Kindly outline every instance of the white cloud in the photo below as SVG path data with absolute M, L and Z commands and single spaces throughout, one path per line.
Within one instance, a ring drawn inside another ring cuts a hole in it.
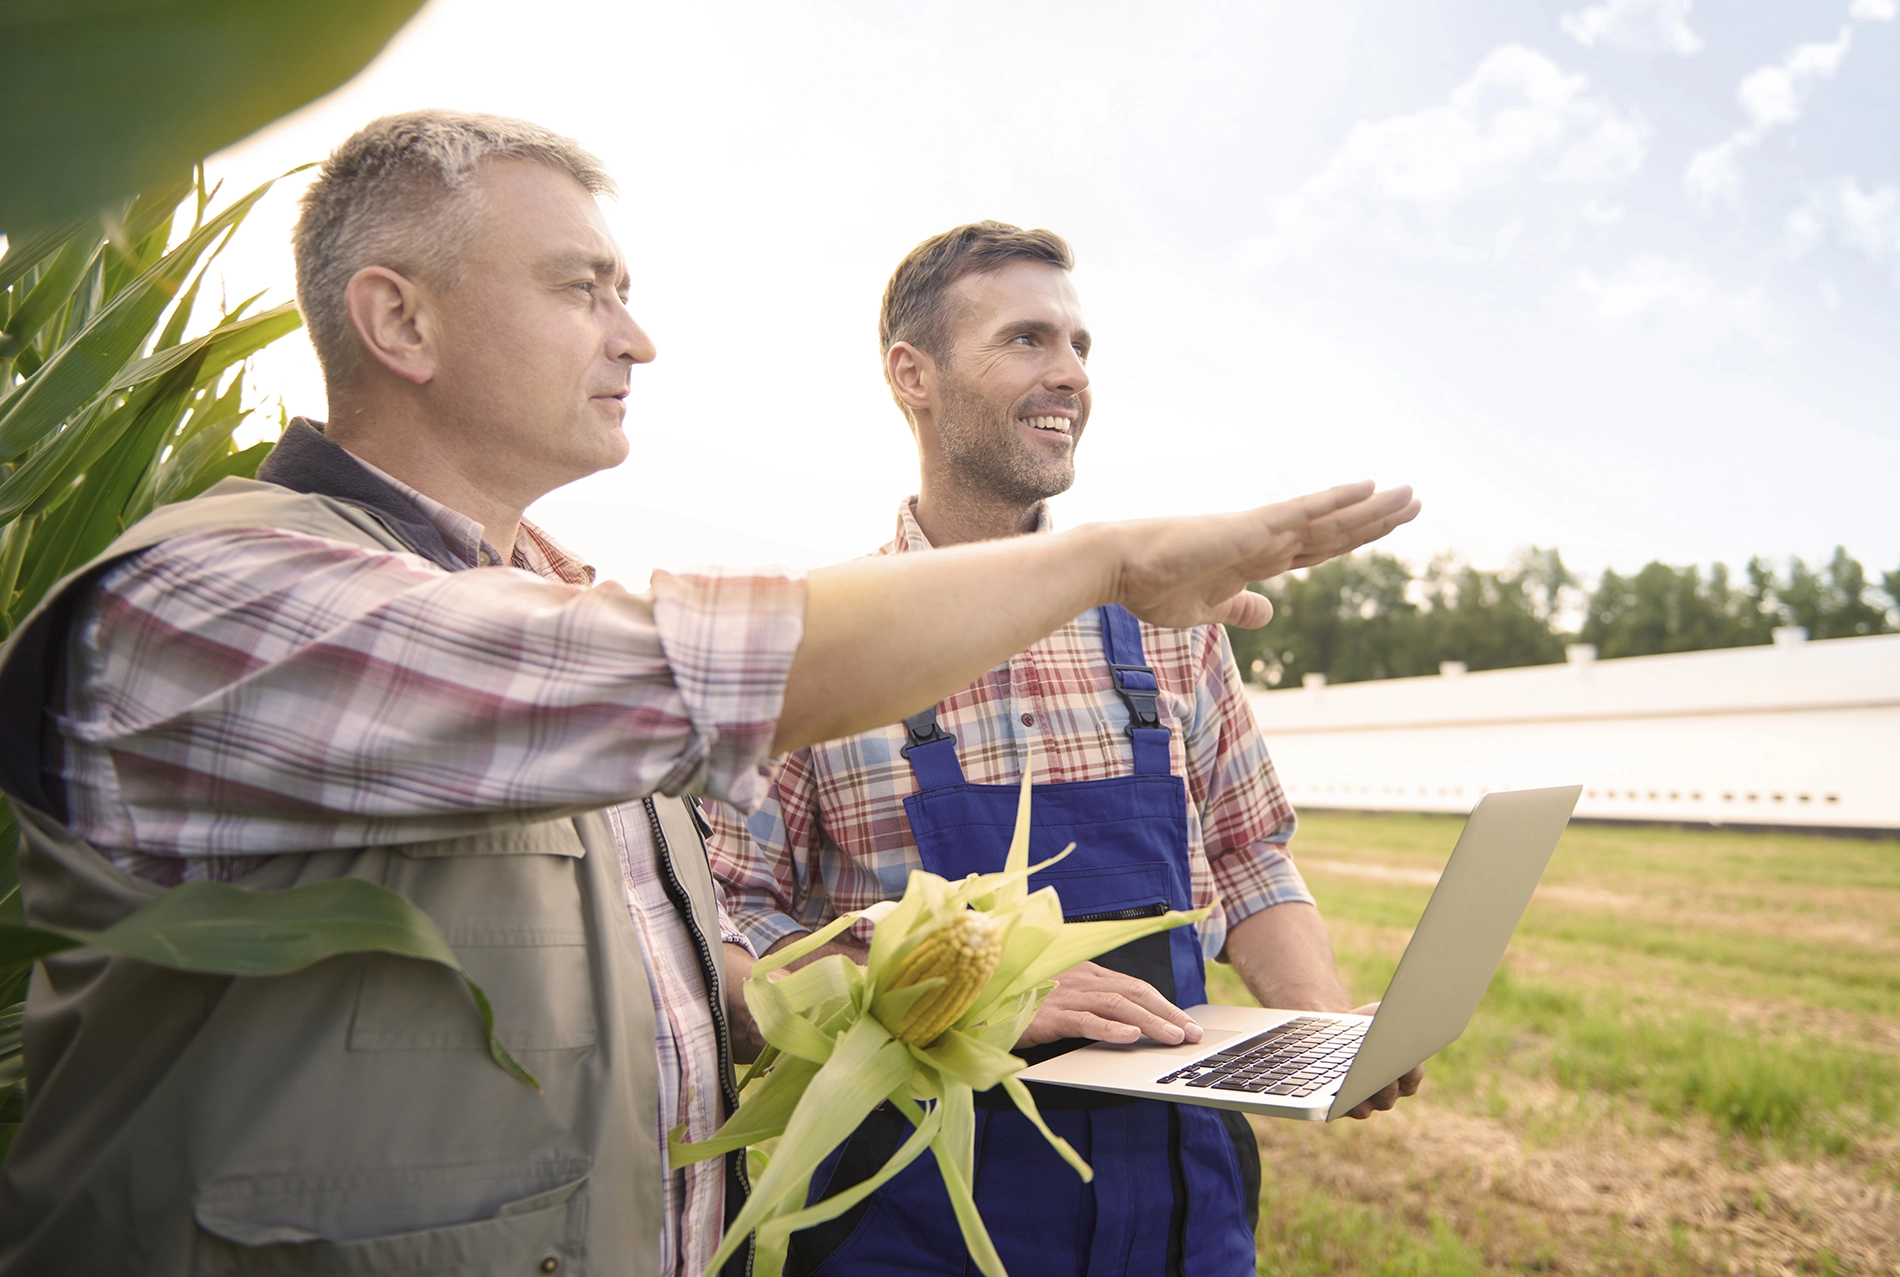
M 1759 287 L 1733 288 L 1724 285 L 1698 264 L 1651 254 L 1638 256 L 1616 270 L 1601 276 L 1587 269 L 1578 270 L 1575 284 L 1588 302 L 1593 317 L 1607 326 L 1624 327 L 1668 321 L 1683 322 L 1716 336 L 1740 334 L 1767 341 L 1774 333 L 1773 317 L 1766 296 Z
M 1611 47 L 1638 53 L 1672 52 L 1685 58 L 1699 51 L 1705 42 L 1688 26 L 1688 15 L 1694 0 L 1611 0 L 1561 17 L 1562 30 L 1585 47 L 1594 47 L 1600 42 Z M 1883 0 L 1855 0 L 1859 3 L 1879 3 Z
M 1736 98 L 1749 122 L 1722 141 L 1693 154 L 1684 172 L 1684 190 L 1703 212 L 1740 205 L 1744 184 L 1739 158 L 1757 145 L 1770 130 L 1796 122 L 1814 86 L 1834 76 L 1851 45 L 1851 27 L 1843 26 L 1833 42 L 1797 44 L 1777 63 L 1755 69 L 1741 80 Z
M 1541 54 L 1515 45 L 1493 51 L 1443 105 L 1354 127 L 1327 168 L 1272 204 L 1270 232 L 1250 246 L 1262 261 L 1276 262 L 1299 256 L 1333 235 L 1451 256 L 1490 255 L 1537 237 L 1529 228 L 1576 224 L 1599 196 L 1617 187 L 1642 165 L 1651 130 L 1639 112 L 1624 110 L 1589 90 L 1586 76 L 1567 73 Z
M 1849 17 L 1858 21 L 1892 21 L 1900 10 L 1900 5 L 1894 0 L 1852 0 Z
M 1790 254 L 1800 258 L 1830 240 L 1858 253 L 1876 265 L 1894 270 L 1896 282 L 1900 282 L 1900 186 L 1884 186 L 1864 191 L 1855 177 L 1848 177 L 1812 191 L 1802 205 L 1790 212 L 1785 229 Z

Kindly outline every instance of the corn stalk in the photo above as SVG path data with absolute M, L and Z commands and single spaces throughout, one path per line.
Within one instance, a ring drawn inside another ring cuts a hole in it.
M 844 1214 L 929 1149 L 934 1155 L 969 1254 L 985 1277 L 1007 1276 L 974 1202 L 974 1092 L 1000 1085 L 1064 1160 L 1086 1181 L 1093 1172 L 1073 1148 L 1046 1126 L 1026 1085 L 1015 1076 L 1026 1062 L 1009 1053 L 1064 970 L 1143 936 L 1202 919 L 1208 910 L 1115 922 L 1065 923 L 1055 889 L 1028 891 L 1028 876 L 1069 854 L 1073 846 L 1043 864 L 1029 865 L 1030 776 L 1025 768 L 1014 835 L 1002 872 L 952 881 L 914 870 L 903 897 L 841 918 L 756 964 L 743 992 L 768 1046 L 743 1080 L 744 1099 L 726 1123 L 705 1141 L 685 1143 L 680 1128 L 671 1134 L 670 1161 L 675 1168 L 746 1147 L 757 1176 L 752 1194 L 707 1266 L 708 1277 L 757 1229 L 756 1274 L 778 1277 L 793 1233 Z M 888 1101 L 911 1122 L 913 1132 L 879 1172 L 850 1188 L 807 1206 L 813 1171 L 880 1103 Z M 777 981 L 769 977 L 863 918 L 875 923 L 865 966 L 832 954 Z M 984 923 L 970 926 L 969 912 L 985 914 Z

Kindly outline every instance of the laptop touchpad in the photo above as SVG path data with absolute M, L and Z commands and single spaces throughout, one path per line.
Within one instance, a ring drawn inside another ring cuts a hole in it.
M 1100 1042 L 1094 1043 L 1091 1049 L 1141 1054 L 1158 1062 L 1178 1058 L 1184 1061 L 1193 1060 L 1210 1051 L 1218 1048 L 1218 1044 L 1240 1036 L 1239 1031 L 1204 1027 L 1202 1039 L 1198 1042 L 1167 1046 L 1145 1037 L 1130 1044 Z

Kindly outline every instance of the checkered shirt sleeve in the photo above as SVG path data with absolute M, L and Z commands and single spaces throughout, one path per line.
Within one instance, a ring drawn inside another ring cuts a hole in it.
M 763 797 L 765 759 L 803 623 L 804 581 L 798 572 L 656 572 L 650 596 L 493 565 L 450 573 L 420 558 L 271 529 L 245 529 L 176 537 L 111 569 L 81 609 L 68 639 L 69 694 L 57 720 L 71 827 L 94 845 L 154 857 L 213 859 L 447 838 L 510 823 L 600 808 L 651 791 L 709 793 L 746 807 Z M 183 876 L 221 876 L 202 867 Z

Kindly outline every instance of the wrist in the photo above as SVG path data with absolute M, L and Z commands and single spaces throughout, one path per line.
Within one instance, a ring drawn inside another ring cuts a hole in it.
M 1091 522 L 1061 535 L 1072 542 L 1072 552 L 1076 560 L 1071 579 L 1087 583 L 1089 598 L 1086 608 L 1123 602 L 1127 524 Z

